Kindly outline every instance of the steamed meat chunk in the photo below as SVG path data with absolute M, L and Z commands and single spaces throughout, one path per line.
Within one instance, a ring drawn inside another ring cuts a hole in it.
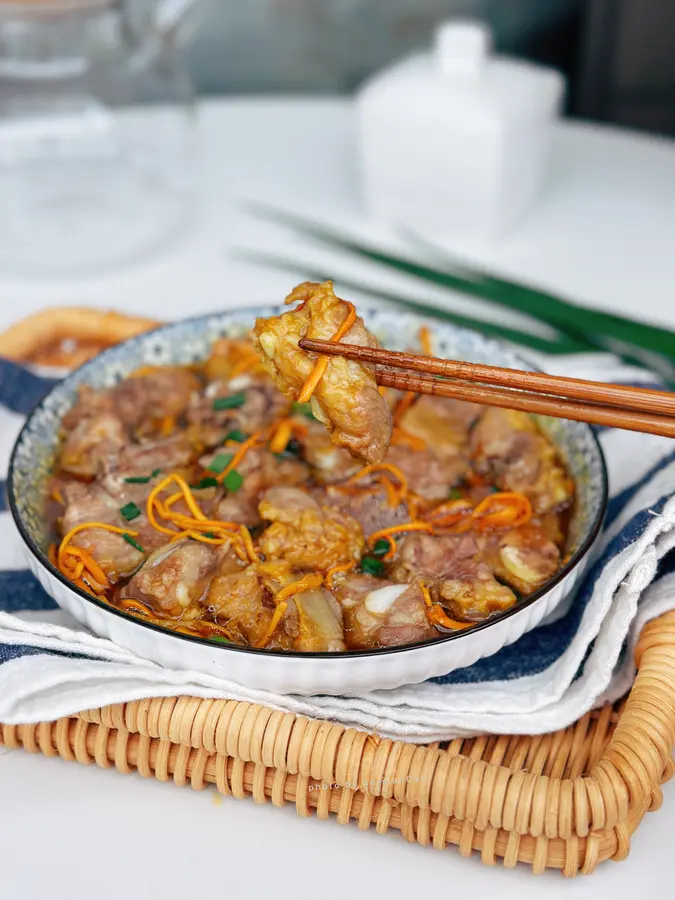
M 406 644 L 429 639 L 438 634 L 427 618 L 425 604 L 421 590 L 414 584 L 397 584 L 367 575 L 350 575 L 336 588 L 336 595 L 343 610 L 345 639 L 350 649 L 365 649 Z
M 522 412 L 498 408 L 488 408 L 474 429 L 471 436 L 471 448 L 472 458 L 477 471 L 488 474 L 502 490 L 521 492 L 529 498 L 535 514 L 561 510 L 569 506 L 573 497 L 573 483 L 557 460 L 554 448 L 537 429 L 530 416 Z
M 146 499 L 154 484 L 128 484 L 122 475 L 108 474 L 97 483 L 86 485 L 79 482 L 72 482 L 63 486 L 62 493 L 66 503 L 60 528 L 64 534 L 74 527 L 87 522 L 97 522 L 138 532 L 134 539 L 143 549 L 143 554 L 126 541 L 121 535 L 99 528 L 86 529 L 76 534 L 71 543 L 89 550 L 113 583 L 127 576 L 137 568 L 146 554 L 164 545 L 168 537 L 151 526 L 146 514 Z M 128 521 L 121 515 L 121 509 L 129 503 L 134 503 L 140 512 L 132 521 Z
M 477 564 L 474 572 L 460 575 L 454 578 L 449 578 L 440 583 L 438 590 L 438 601 L 450 611 L 452 617 L 472 622 L 482 621 L 494 613 L 509 610 L 516 602 L 516 597 L 511 589 L 497 581 L 487 565 Z
M 212 581 L 204 603 L 208 610 L 217 617 L 217 621 L 224 623 L 234 639 L 255 646 L 264 638 L 271 623 L 275 608 L 271 593 L 253 566 L 243 571 L 219 575 Z M 293 640 L 297 633 L 297 618 L 290 610 L 283 617 L 266 646 L 272 649 L 291 649 Z
M 326 502 L 332 507 L 350 516 L 358 522 L 366 537 L 377 531 L 410 522 L 410 515 L 408 507 L 404 502 L 394 506 L 390 505 L 388 496 L 384 488 L 378 487 L 371 490 L 356 490 L 342 491 L 339 486 L 328 486 L 325 490 Z
M 112 500 L 118 519 L 107 524 L 116 524 L 120 522 L 122 526 L 139 532 L 135 539 L 148 553 L 168 542 L 168 536 L 157 530 L 151 525 L 147 516 L 147 500 L 150 493 L 164 476 L 159 473 L 145 483 L 130 483 L 126 480 L 128 472 L 121 473 L 115 472 L 104 477 L 99 484 Z M 195 497 L 202 511 L 209 516 L 221 494 L 221 488 L 208 488 L 195 493 Z M 138 507 L 139 514 L 129 521 L 121 517 L 120 510 L 131 502 Z M 172 511 L 187 515 L 191 514 L 185 502 L 182 498 L 172 505 Z M 159 496 L 167 496 L 166 492 Z M 171 487 L 167 492 L 171 494 Z
M 78 397 L 74 404 L 63 417 L 62 424 L 65 431 L 69 432 L 83 420 L 92 418 L 102 413 L 114 413 L 112 396 L 110 391 L 106 390 L 95 389 L 88 385 L 81 385 L 78 390 Z
M 247 452 L 237 469 L 243 478 L 243 482 L 237 493 L 230 493 L 219 502 L 217 515 L 220 520 L 231 521 L 251 527 L 259 525 L 262 521 L 258 508 L 260 497 L 268 488 L 278 485 L 294 486 L 304 483 L 309 477 L 309 470 L 305 463 L 288 455 L 279 459 L 266 449 L 254 447 Z M 202 461 L 206 466 L 211 457 L 206 457 Z
M 391 437 L 392 425 L 389 408 L 379 393 L 371 367 L 339 357 L 332 357 L 311 398 L 314 415 L 328 428 L 334 441 L 368 463 L 380 462 L 384 458 Z M 308 282 L 297 287 L 287 300 L 302 302 L 299 307 L 282 315 L 256 320 L 253 341 L 266 367 L 284 393 L 293 399 L 297 399 L 303 386 L 312 373 L 317 358 L 300 349 L 297 342 L 303 337 L 330 340 L 348 317 L 349 306 L 334 294 L 332 283 L 316 284 Z M 344 338 L 350 343 L 373 347 L 378 346 L 378 341 L 365 329 L 362 318 L 358 317 Z
M 470 534 L 458 535 L 433 536 L 426 534 L 410 534 L 401 542 L 398 557 L 390 575 L 396 582 L 410 582 L 420 578 L 427 583 L 435 599 L 450 610 L 453 617 L 470 621 L 480 621 L 492 613 L 510 608 L 517 601 L 514 592 L 497 581 L 490 567 L 484 560 L 474 536 Z
M 177 618 L 200 602 L 205 596 L 210 583 L 217 571 L 220 559 L 226 550 L 199 542 L 186 539 L 162 547 L 150 555 L 142 567 L 121 590 L 120 597 L 140 600 L 158 613 Z
M 245 393 L 245 401 L 243 405 L 230 411 L 230 424 L 250 433 L 258 431 L 274 423 L 287 409 L 288 401 L 267 376 L 254 382 L 251 376 L 241 376 L 240 379 L 230 382 L 228 390 L 236 389 Z M 243 388 L 246 378 L 251 382 L 249 387 Z
M 306 420 L 302 423 L 307 430 L 307 434 L 302 438 L 302 451 L 303 459 L 311 466 L 313 477 L 320 482 L 326 484 L 342 481 L 359 471 L 360 463 L 345 449 L 336 445 L 332 440 L 325 427 L 318 422 Z
M 184 413 L 194 392 L 198 391 L 200 385 L 196 375 L 187 368 L 176 366 L 159 366 L 122 380 L 112 391 L 112 402 L 117 413 L 127 427 L 142 434 L 153 433 L 163 421 L 171 417 L 176 418 Z
M 112 501 L 112 505 L 117 510 L 129 503 L 135 503 L 141 511 L 145 510 L 147 498 L 152 489 L 162 476 L 158 474 L 155 478 L 150 478 L 147 483 L 127 482 L 127 472 L 114 471 L 105 475 L 96 483 L 87 487 L 89 493 L 102 489 Z M 133 519 L 134 525 L 129 524 L 130 528 L 136 528 L 138 519 Z
M 130 462 L 141 452 L 136 445 L 132 445 L 127 428 L 138 434 L 151 434 L 164 421 L 175 424 L 174 420 L 185 410 L 192 394 L 199 384 L 193 372 L 179 367 L 158 367 L 147 374 L 125 379 L 112 389 L 99 391 L 84 387 L 80 391 L 77 402 L 64 418 L 63 423 L 67 430 L 60 461 L 62 470 L 80 477 L 93 478 L 119 466 L 131 468 Z M 159 462 L 149 459 L 150 471 L 158 465 L 175 463 L 161 452 Z M 118 457 L 123 451 L 128 457 L 119 462 Z M 179 442 L 186 447 L 186 438 L 180 438 Z
M 347 649 L 343 640 L 342 621 L 342 611 L 334 596 L 324 588 L 319 588 L 294 595 L 293 602 L 297 611 L 298 633 L 293 643 L 293 649 L 302 652 L 339 652 Z
M 217 506 L 216 517 L 219 521 L 232 522 L 250 529 L 258 526 L 261 522 L 257 501 L 255 497 L 240 492 L 230 493 L 221 499 Z
M 259 538 L 260 547 L 266 558 L 285 559 L 295 567 L 324 571 L 333 566 L 347 563 L 360 556 L 364 541 L 363 532 L 357 521 L 350 516 L 326 506 L 322 506 L 304 491 L 298 488 L 274 487 L 265 492 L 259 505 L 260 517 L 272 523 Z
M 479 405 L 438 396 L 420 395 L 404 414 L 400 423 L 402 428 L 409 433 L 425 441 L 429 447 L 441 458 L 455 459 L 467 445 L 470 430 L 481 415 L 482 409 Z
M 90 485 L 74 482 L 63 487 L 65 507 L 61 524 L 61 530 L 64 535 L 76 526 L 89 522 L 97 522 L 121 528 L 131 528 L 120 513 L 120 505 L 118 500 L 97 484 Z M 74 535 L 71 543 L 89 551 L 104 571 L 111 582 L 115 582 L 121 578 L 128 577 L 142 562 L 144 555 L 131 545 L 120 535 L 101 528 L 92 527 L 83 530 Z
M 105 472 L 115 465 L 118 455 L 127 441 L 122 423 L 118 417 L 110 412 L 102 412 L 89 417 L 83 417 L 66 436 L 61 452 L 60 465 L 63 471 L 79 477 L 92 478 Z
M 399 582 L 412 582 L 419 578 L 431 583 L 438 582 L 459 572 L 473 571 L 475 557 L 480 553 L 473 534 L 435 536 L 430 534 L 417 532 L 406 535 L 400 542 L 396 559 L 390 574 L 393 580 Z
M 282 562 L 279 566 L 267 564 L 249 566 L 244 572 L 219 576 L 213 580 L 205 600 L 208 610 L 217 616 L 217 620 L 225 623 L 228 630 L 236 640 L 242 640 L 252 646 L 259 646 L 263 643 L 267 648 L 293 650 L 304 652 L 324 652 L 345 650 L 342 632 L 342 612 L 333 595 L 322 588 L 300 592 L 288 598 L 287 607 L 272 635 L 267 639 L 276 607 L 274 596 L 281 588 L 297 579 L 289 565 Z M 276 573 L 270 574 L 274 568 L 279 568 Z
M 246 373 L 228 382 L 213 382 L 209 384 L 203 394 L 195 396 L 187 413 L 187 419 L 196 429 L 196 433 L 205 445 L 211 447 L 222 442 L 231 430 L 236 429 L 248 434 L 259 431 L 269 426 L 288 409 L 288 401 L 267 376 L 254 378 L 251 374 Z M 241 405 L 223 409 L 217 408 L 219 400 L 239 397 L 243 394 L 243 400 Z
M 393 446 L 389 450 L 385 461 L 398 468 L 406 477 L 410 490 L 425 501 L 434 502 L 447 499 L 451 488 L 461 482 L 468 470 L 468 464 L 459 456 L 440 457 L 430 450 L 411 451 L 401 446 Z
M 128 444 L 120 453 L 117 462 L 117 469 L 132 477 L 151 475 L 157 469 L 164 473 L 168 473 L 176 469 L 188 465 L 195 456 L 195 449 L 191 442 L 181 433 L 174 436 L 141 443 Z
M 480 535 L 478 540 L 483 556 L 497 576 L 523 594 L 529 594 L 539 587 L 556 572 L 560 564 L 560 550 L 546 535 L 542 527 L 532 522 L 531 524 L 500 534 L 495 533 Z
M 105 413 L 114 414 L 126 428 L 144 434 L 151 433 L 166 417 L 179 417 L 187 409 L 194 392 L 199 391 L 200 383 L 195 374 L 186 367 L 174 366 L 158 366 L 145 369 L 122 380 L 114 388 L 97 390 L 85 385 L 80 388 L 77 401 L 64 417 L 63 426 L 70 430 L 81 421 Z
M 245 479 L 245 487 L 259 494 L 267 488 L 282 485 L 290 487 L 302 484 L 308 480 L 310 474 L 307 465 L 303 462 L 289 455 L 281 457 L 276 456 L 268 450 L 263 448 L 253 448 L 247 453 L 238 469 Z

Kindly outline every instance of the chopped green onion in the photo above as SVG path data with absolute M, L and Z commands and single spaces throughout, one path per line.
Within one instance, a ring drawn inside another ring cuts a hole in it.
M 228 432 L 225 438 L 225 442 L 229 441 L 233 441 L 241 443 L 245 441 L 249 436 L 248 434 L 238 429 L 234 429 Z
M 158 475 L 161 471 L 161 469 L 157 468 L 148 476 L 129 477 L 124 479 L 125 483 L 136 484 L 147 484 L 150 480 Z
M 197 484 L 190 486 L 194 489 L 198 490 L 218 486 L 218 482 L 215 478 L 211 477 L 203 477 Z
M 234 454 L 226 453 L 218 453 L 216 456 L 207 467 L 208 470 L 218 474 L 222 473 L 232 460 Z
M 385 567 L 382 561 L 372 556 L 366 556 L 361 559 L 360 567 L 362 572 L 378 577 L 383 574 Z
M 121 514 L 127 521 L 131 521 L 141 515 L 141 511 L 139 507 L 133 502 L 129 502 L 119 509 Z
M 205 532 L 204 531 L 203 536 L 210 538 L 215 538 L 215 534 L 212 532 Z M 196 541 L 199 539 L 190 535 L 189 540 Z
M 244 480 L 240 473 L 236 469 L 232 469 L 225 477 L 222 483 L 227 490 L 232 493 L 238 491 L 241 487 Z
M 373 555 L 377 557 L 383 556 L 389 551 L 390 547 L 389 542 L 385 539 L 378 539 L 375 544 L 372 550 Z
M 145 552 L 143 547 L 129 535 L 125 533 L 126 534 L 122 534 L 123 539 L 133 547 L 140 552 L 143 553 Z
M 230 644 L 233 642 L 221 636 L 210 636 L 209 640 L 214 642 L 226 644 Z
M 313 412 L 311 402 L 298 402 L 296 401 L 292 403 L 292 412 L 302 415 L 309 419 L 314 419 L 316 418 Z
M 238 392 L 228 396 L 215 398 L 212 405 L 213 410 L 218 411 L 237 408 L 243 405 L 246 400 L 246 394 L 242 391 Z
M 452 488 L 449 493 L 449 499 L 455 500 L 462 499 L 463 495 L 461 491 L 457 488 Z

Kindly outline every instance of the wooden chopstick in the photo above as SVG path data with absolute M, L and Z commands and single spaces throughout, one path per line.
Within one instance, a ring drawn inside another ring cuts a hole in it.
M 549 397 L 531 392 L 470 384 L 466 382 L 446 381 L 434 376 L 417 373 L 406 373 L 399 370 L 378 366 L 375 370 L 377 383 L 383 386 L 418 393 L 432 394 L 475 403 L 506 408 L 544 415 L 671 437 L 675 437 L 675 419 L 664 415 L 641 413 L 631 410 L 623 410 L 606 406 L 580 403 L 562 398 Z
M 376 381 L 381 385 L 407 391 L 450 397 L 456 399 L 629 430 L 675 437 L 675 395 L 649 389 L 601 383 L 441 359 L 340 343 L 304 339 L 299 342 L 302 349 L 326 355 L 335 355 L 375 364 Z M 406 372 L 399 369 L 413 369 Z
M 298 343 L 302 349 L 327 355 L 338 355 L 355 360 L 453 378 L 472 383 L 482 383 L 522 389 L 571 399 L 588 401 L 616 408 L 633 409 L 637 411 L 675 415 L 675 394 L 651 389 L 609 384 L 535 372 L 529 372 L 467 362 L 441 359 L 432 357 L 336 342 L 303 339 Z

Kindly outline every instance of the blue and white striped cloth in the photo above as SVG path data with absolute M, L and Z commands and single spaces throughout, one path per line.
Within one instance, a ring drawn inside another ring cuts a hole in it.
M 350 697 L 292 697 L 257 691 L 197 673 L 166 670 L 86 631 L 59 609 L 24 567 L 19 540 L 7 510 L 3 483 L 0 495 L 0 721 L 11 724 L 49 720 L 84 709 L 146 697 L 182 694 L 250 700 L 297 713 L 328 719 L 410 741 L 424 742 L 483 732 L 526 733 L 549 731 L 570 724 L 595 705 L 623 695 L 634 677 L 633 643 L 646 621 L 675 606 L 675 550 L 675 480 L 675 440 L 599 428 L 599 435 L 608 463 L 611 499 L 599 556 L 566 615 L 523 636 L 517 643 L 472 666 L 426 683 Z M 0 359 L 0 473 L 5 473 L 11 448 L 27 413 L 53 382 Z M 543 360 L 541 367 L 556 373 L 622 383 L 655 384 L 648 372 L 623 366 L 606 354 Z

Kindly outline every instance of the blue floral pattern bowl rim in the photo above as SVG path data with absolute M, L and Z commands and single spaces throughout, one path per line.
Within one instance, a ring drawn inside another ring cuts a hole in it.
M 53 391 L 75 376 L 104 364 L 107 354 L 113 354 L 121 348 L 142 344 L 152 336 L 166 331 L 205 324 L 220 316 L 234 315 L 242 310 L 227 310 L 220 313 L 214 312 L 165 324 L 108 348 L 72 372 L 45 394 L 27 417 L 12 449 L 7 480 L 7 493 L 11 515 L 24 542 L 32 554 L 47 571 L 67 588 L 88 602 L 111 614 L 150 630 L 211 649 L 285 658 L 345 659 L 358 657 L 379 656 L 410 651 L 458 640 L 466 635 L 478 633 L 523 611 L 535 603 L 565 579 L 587 554 L 598 535 L 604 520 L 608 499 L 608 475 L 603 451 L 594 430 L 590 432 L 598 456 L 602 481 L 601 498 L 595 518 L 586 537 L 568 560 L 553 577 L 528 597 L 507 610 L 461 630 L 441 635 L 437 638 L 386 648 L 363 650 L 301 652 L 284 650 L 271 650 L 224 643 L 181 633 L 144 621 L 92 596 L 69 581 L 49 560 L 46 554 L 38 545 L 23 523 L 14 494 L 14 471 L 18 449 L 31 426 L 32 419 L 47 402 Z M 443 327 L 459 335 L 478 336 L 485 344 L 501 348 L 500 342 L 468 329 L 443 322 Z M 434 321 L 420 314 L 420 321 Z M 259 308 L 250 308 L 251 315 L 255 315 Z M 522 359 L 524 367 L 529 365 Z

